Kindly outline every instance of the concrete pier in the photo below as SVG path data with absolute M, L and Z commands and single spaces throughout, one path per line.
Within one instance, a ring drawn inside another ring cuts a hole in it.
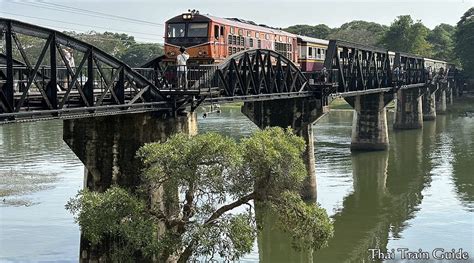
M 399 90 L 397 93 L 397 101 L 396 106 L 395 119 L 393 127 L 396 129 L 419 129 L 423 127 L 423 117 L 421 95 L 419 89 L 412 89 L 410 90 Z
M 436 113 L 439 114 L 445 114 L 447 109 L 447 103 L 446 88 L 444 87 L 439 89 L 438 90 L 436 93 Z M 445 85 L 447 84 L 442 84 Z
M 364 151 L 379 150 L 386 150 L 389 144 L 386 114 L 386 102 L 384 93 L 378 93 L 376 94 L 371 94 L 360 96 L 356 96 L 351 104 L 354 108 L 352 131 L 352 135 L 351 150 L 360 150 Z
M 242 108 L 242 113 L 245 115 L 261 129 L 268 127 L 279 127 L 286 128 L 291 127 L 297 135 L 303 137 L 307 145 L 304 155 L 304 159 L 308 174 L 304 187 L 301 192 L 303 200 L 316 200 L 316 181 L 315 168 L 314 143 L 312 125 L 327 112 L 328 108 L 322 107 L 321 100 L 311 99 L 298 99 L 285 99 L 272 101 L 250 102 L 245 102 Z
M 195 114 L 170 118 L 154 113 L 132 114 L 68 120 L 63 121 L 63 139 L 85 166 L 84 187 L 92 191 L 103 192 L 112 185 L 116 184 L 134 191 L 140 182 L 141 161 L 136 158 L 136 153 L 139 148 L 146 143 L 163 141 L 175 133 L 182 132 L 193 134 L 197 134 L 197 120 Z M 106 259 L 107 251 L 107 244 L 100 246 L 93 246 L 85 238 L 81 237 L 80 254 L 80 262 L 101 262 Z M 154 205 L 162 204 L 162 191 L 160 190 L 156 193 L 151 193 Z
M 428 121 L 435 120 L 436 118 L 436 92 L 431 92 L 428 88 L 423 95 L 422 100 L 423 121 Z

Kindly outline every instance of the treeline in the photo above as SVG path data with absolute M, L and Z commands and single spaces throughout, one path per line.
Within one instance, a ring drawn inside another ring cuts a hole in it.
M 134 37 L 126 34 L 107 32 L 101 33 L 93 31 L 86 33 L 79 33 L 72 31 L 67 31 L 63 33 L 93 45 L 111 55 L 123 61 L 127 64 L 133 67 L 139 67 L 151 59 L 164 54 L 163 45 L 158 43 L 140 43 L 136 41 Z M 17 36 L 30 61 L 36 62 L 47 40 L 43 39 L 19 34 Z M 13 53 L 14 58 L 20 61 L 23 61 L 20 53 L 15 46 Z M 79 54 L 76 50 L 74 55 L 77 64 L 84 54 Z M 0 51 L 5 54 L 3 39 L 0 39 Z M 49 62 L 49 58 L 47 55 L 43 60 L 47 65 Z M 0 38 L 3 36 L 0 33 Z
M 391 50 L 408 52 L 425 56 L 439 58 L 445 60 L 455 60 L 453 49 L 454 45 L 454 39 L 455 27 L 447 24 L 441 24 L 437 26 L 432 30 L 423 25 L 422 21 L 415 21 L 408 15 L 405 16 L 400 16 L 389 26 L 383 25 L 373 22 L 359 21 L 359 20 L 346 23 L 338 28 L 329 28 L 327 25 L 321 24 L 313 26 L 307 25 L 296 25 L 288 27 L 284 30 L 294 33 L 322 39 L 338 39 L 374 46 L 383 46 Z
M 437 26 L 432 30 L 428 28 L 420 21 L 414 21 L 410 15 L 405 15 L 399 16 L 388 26 L 372 22 L 360 21 L 354 21 L 344 24 L 338 28 L 331 28 L 324 24 L 314 25 L 296 25 L 283 29 L 289 32 L 317 38 L 328 39 L 337 39 L 375 46 L 382 46 L 390 50 L 396 51 L 400 51 L 452 62 L 462 66 L 467 74 L 474 78 L 474 8 L 470 8 L 462 17 L 456 26 L 445 24 L 441 24 Z
M 139 67 L 151 59 L 164 54 L 163 45 L 156 43 L 138 43 L 133 36 L 121 33 L 116 33 L 108 32 L 100 33 L 92 31 L 92 32 L 87 33 L 65 32 L 66 34 L 84 41 L 97 47 L 111 55 L 121 60 L 132 67 Z

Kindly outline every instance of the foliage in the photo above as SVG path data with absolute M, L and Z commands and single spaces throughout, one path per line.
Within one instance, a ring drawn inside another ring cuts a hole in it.
M 428 42 L 432 45 L 433 49 L 433 57 L 437 59 L 442 60 L 453 62 L 455 61 L 454 48 L 454 39 L 453 41 L 455 31 L 455 27 L 447 24 L 440 24 L 433 29 L 429 34 L 427 38 Z
M 155 251 L 154 246 L 158 245 L 155 239 L 156 231 L 152 218 L 146 211 L 146 205 L 144 201 L 132 195 L 125 190 L 117 186 L 113 186 L 103 193 L 93 192 L 85 190 L 79 192 L 75 199 L 71 199 L 65 206 L 72 214 L 77 214 L 76 221 L 80 224 L 83 235 L 93 244 L 97 245 L 113 237 L 116 242 L 122 244 L 121 249 L 114 249 L 111 258 L 127 258 L 132 259 L 135 253 L 142 253 L 145 255 L 151 255 Z
M 388 29 L 382 38 L 381 43 L 390 50 L 405 52 L 427 57 L 432 57 L 432 48 L 427 39 L 430 30 L 424 26 L 420 21 L 414 22 L 410 15 L 404 15 L 402 16 L 398 16 Z
M 282 30 L 292 33 L 311 37 L 323 39 L 327 39 L 332 29 L 328 27 L 329 26 L 323 24 L 319 24 L 319 25 L 312 26 L 308 25 L 294 25 L 284 29 Z
M 78 39 L 90 44 L 111 55 L 123 61 L 133 67 L 138 67 L 152 59 L 163 54 L 163 45 L 156 43 L 137 43 L 133 36 L 121 33 L 117 33 L 107 32 L 101 33 L 93 31 L 86 33 L 79 33 L 72 31 L 66 31 L 64 33 Z M 27 57 L 31 64 L 35 65 L 47 40 L 20 34 L 17 34 L 18 39 L 23 48 L 25 49 Z M 18 49 L 14 47 L 14 58 L 20 61 L 24 61 Z M 82 53 L 74 52 L 76 63 L 82 59 L 83 55 Z M 44 64 L 49 64 L 49 56 L 48 53 L 44 58 Z
M 154 143 L 145 145 L 138 152 L 146 167 L 143 174 L 143 190 L 132 194 L 118 187 L 114 187 L 103 193 L 80 192 L 79 196 L 69 202 L 67 208 L 74 213 L 83 233 L 95 243 L 99 243 L 107 237 L 120 237 L 123 244 L 120 249 L 121 253 L 140 254 L 147 256 L 158 255 L 162 262 L 173 259 L 182 262 L 196 258 L 234 260 L 251 251 L 257 232 L 254 204 L 266 205 L 278 212 L 278 223 L 293 239 L 296 248 L 318 249 L 323 246 L 332 234 L 333 229 L 325 210 L 316 205 L 303 202 L 297 192 L 301 187 L 306 175 L 302 154 L 305 148 L 305 142 L 290 131 L 279 128 L 270 128 L 263 131 L 259 131 L 238 143 L 232 139 L 215 133 L 207 133 L 192 137 L 182 134 L 171 136 L 166 143 Z
M 455 34 L 455 47 L 456 53 L 462 64 L 464 72 L 469 78 L 474 78 L 474 15 L 474 7 L 468 10 L 461 18 L 457 25 L 457 28 Z
M 387 27 L 373 22 L 360 21 L 356 20 L 348 23 L 343 24 L 340 28 L 337 28 L 333 30 L 329 37 L 332 39 L 338 39 L 343 40 L 374 46 L 378 44 L 383 35 L 387 29 Z
M 152 59 L 156 57 L 164 54 L 162 45 L 153 43 L 145 43 L 141 44 L 137 43 L 132 45 L 124 51 L 124 52 L 120 57 L 121 60 L 127 64 L 132 67 L 139 67 Z

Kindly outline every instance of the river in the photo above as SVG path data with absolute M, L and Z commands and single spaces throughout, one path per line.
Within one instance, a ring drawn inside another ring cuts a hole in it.
M 349 148 L 351 139 L 352 111 L 332 111 L 314 126 L 318 201 L 334 221 L 335 235 L 329 242 L 329 246 L 318 251 L 293 251 L 286 235 L 271 227 L 264 228 L 252 253 L 243 258 L 241 262 L 366 262 L 370 248 L 392 249 L 407 248 L 411 251 L 431 251 L 437 247 L 447 250 L 463 248 L 474 259 L 474 118 L 455 114 L 440 116 L 433 122 L 425 122 L 423 130 L 397 131 L 389 130 L 390 148 L 387 152 L 351 153 Z M 77 262 L 79 246 L 79 228 L 64 207 L 68 199 L 74 196 L 83 185 L 83 165 L 62 140 L 62 121 L 47 121 L 43 122 L 6 125 L 0 127 L 0 215 L 0 262 Z M 211 114 L 205 119 L 199 116 L 199 132 L 214 131 L 237 138 L 249 135 L 257 128 L 240 112 L 239 107 L 223 107 L 222 114 Z M 269 227 L 272 223 L 271 217 L 265 221 Z M 389 122 L 393 116 L 389 113 Z

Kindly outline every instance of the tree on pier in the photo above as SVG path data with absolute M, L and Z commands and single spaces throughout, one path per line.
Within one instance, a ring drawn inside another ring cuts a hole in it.
M 173 135 L 166 143 L 155 143 L 146 145 L 140 149 L 138 155 L 144 160 L 143 188 L 133 193 L 118 187 L 113 187 L 103 193 L 83 191 L 67 204 L 67 208 L 74 213 L 84 235 L 94 244 L 113 239 L 109 254 L 110 258 L 152 258 L 159 262 L 186 262 L 191 259 L 211 259 L 236 260 L 251 251 L 259 229 L 266 227 L 255 219 L 255 207 L 266 206 L 272 211 L 278 224 L 292 237 L 292 244 L 297 249 L 318 249 L 325 245 L 332 233 L 332 225 L 324 209 L 313 203 L 306 203 L 300 198 L 299 191 L 307 174 L 302 157 L 305 146 L 304 140 L 280 128 L 271 128 L 258 132 L 238 143 L 232 139 L 215 133 L 209 133 L 190 137 L 184 134 Z

